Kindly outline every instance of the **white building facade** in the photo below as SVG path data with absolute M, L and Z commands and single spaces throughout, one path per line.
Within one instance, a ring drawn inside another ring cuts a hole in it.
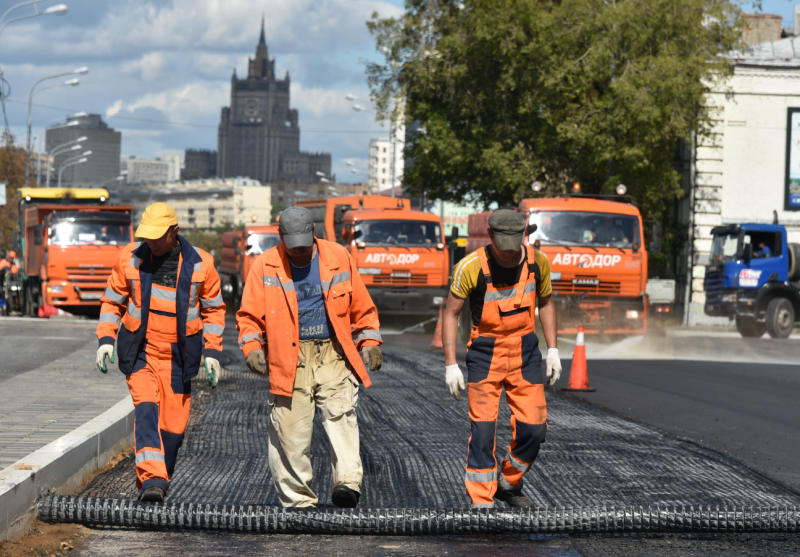
M 254 180 L 246 178 L 227 178 L 153 184 L 121 185 L 109 188 L 113 204 L 132 204 L 134 222 L 138 222 L 144 210 L 149 204 L 159 201 L 168 203 L 175 209 L 181 228 L 190 229 L 211 230 L 222 225 L 269 224 L 271 220 L 271 188 Z
M 712 133 L 695 144 L 690 193 L 690 230 L 689 263 L 691 288 L 686 292 L 686 312 L 684 321 L 689 325 L 722 323 L 728 321 L 704 316 L 704 304 L 703 279 L 711 247 L 711 229 L 718 225 L 743 222 L 772 223 L 776 215 L 779 223 L 786 226 L 790 242 L 800 242 L 800 202 L 789 202 L 790 175 L 799 180 L 796 189 L 800 190 L 800 69 L 800 38 L 792 37 L 772 42 L 759 44 L 735 55 L 736 67 L 733 77 L 716 85 L 707 99 L 713 119 Z M 793 169 L 786 163 L 793 148 L 797 153 L 791 158 Z

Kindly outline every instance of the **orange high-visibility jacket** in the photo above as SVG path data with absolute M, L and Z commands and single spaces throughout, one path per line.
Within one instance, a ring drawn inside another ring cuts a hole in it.
M 267 354 L 270 392 L 277 395 L 292 396 L 299 351 L 299 330 L 298 303 L 285 246 L 281 243 L 262 254 L 255 260 L 248 275 L 242 295 L 241 306 L 237 314 L 237 327 L 239 331 L 239 342 L 245 357 L 254 350 L 264 348 Z M 365 346 L 382 345 L 377 310 L 358 272 L 357 266 L 343 247 L 336 243 L 316 238 L 315 242 L 319 256 L 320 279 L 326 312 L 334 334 L 341 346 L 350 368 L 365 387 L 372 385 L 369 376 L 358 351 Z
M 197 374 L 202 355 L 219 359 L 222 351 L 222 338 L 225 322 L 225 305 L 221 297 L 220 280 L 215 268 L 213 257 L 203 250 L 192 247 L 183 237 L 178 236 L 181 246 L 178 278 L 174 301 L 176 328 L 179 352 L 182 356 L 183 376 L 186 381 Z M 113 344 L 116 338 L 120 370 L 130 375 L 137 354 L 142 349 L 151 307 L 152 277 L 150 250 L 145 242 L 129 244 L 121 250 L 119 259 L 112 270 L 103 296 L 97 334 L 99 344 Z M 161 302 L 153 300 L 153 307 Z M 164 309 L 159 306 L 152 310 Z

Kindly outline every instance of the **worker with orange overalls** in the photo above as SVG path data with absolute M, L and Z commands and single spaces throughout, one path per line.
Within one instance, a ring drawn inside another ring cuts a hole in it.
M 107 371 L 106 359 L 114 363 L 114 344 L 116 340 L 120 371 L 124 372 L 135 410 L 135 459 L 139 499 L 143 501 L 162 502 L 167 492 L 190 413 L 191 379 L 196 376 L 203 360 L 207 376 L 213 388 L 217 384 L 225 318 L 225 305 L 222 300 L 219 277 L 215 269 L 213 257 L 205 251 L 194 247 L 180 235 L 177 214 L 168 204 L 159 202 L 147 206 L 135 234 L 143 242 L 127 244 L 113 269 L 103 296 L 97 332 L 99 343 L 96 362 L 102 373 Z
M 459 314 L 468 300 L 471 310 L 472 324 L 466 359 L 468 375 L 468 396 L 471 433 L 468 445 L 465 482 L 473 507 L 493 507 L 496 500 L 504 501 L 512 507 L 531 507 L 532 501 L 522 493 L 523 477 L 534 461 L 545 438 L 547 413 L 539 341 L 535 331 L 536 304 L 548 348 L 545 371 L 548 384 L 553 385 L 560 377 L 561 365 L 557 347 L 557 324 L 555 308 L 551 300 L 550 266 L 546 256 L 531 246 L 522 246 L 526 219 L 516 211 L 502 209 L 493 212 L 488 221 L 491 244 L 466 255 L 453 269 L 450 291 L 443 317 L 442 328 L 446 383 L 453 397 L 460 400 L 460 390 L 464 388 L 464 375 L 456 361 L 456 343 Z M 499 468 L 495 452 L 497 419 L 501 392 L 504 388 L 511 413 L 512 440 Z

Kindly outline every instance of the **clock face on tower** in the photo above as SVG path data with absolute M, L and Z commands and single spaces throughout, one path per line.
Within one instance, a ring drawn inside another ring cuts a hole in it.
M 260 111 L 260 103 L 258 99 L 252 98 L 244 100 L 244 107 L 243 112 L 245 116 L 249 117 L 253 117 L 258 115 Z

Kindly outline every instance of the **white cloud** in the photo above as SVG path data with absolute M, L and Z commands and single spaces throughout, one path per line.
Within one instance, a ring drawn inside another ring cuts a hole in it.
M 108 118 L 112 117 L 118 114 L 122 109 L 124 104 L 122 100 L 118 99 L 110 106 L 106 109 L 105 113 L 105 117 Z
M 166 57 L 164 53 L 157 51 L 145 53 L 139 60 L 123 63 L 121 67 L 123 73 L 130 74 L 137 74 L 143 80 L 148 82 L 152 81 L 161 76 L 166 64 Z
M 149 156 L 168 150 L 182 151 L 188 147 L 214 148 L 220 108 L 229 104 L 231 71 L 235 67 L 240 77 L 246 75 L 248 57 L 254 56 L 262 12 L 266 21 L 266 41 L 280 79 L 288 71 L 292 77 L 291 104 L 300 111 L 301 149 L 330 152 L 341 180 L 356 179 L 342 161 L 346 158 L 361 160 L 366 156 L 370 136 L 386 135 L 371 113 L 354 113 L 346 93 L 358 95 L 360 104 L 368 104 L 368 94 L 361 59 L 374 57 L 374 42 L 364 26 L 374 10 L 385 16 L 400 14 L 402 0 L 114 0 L 82 0 L 71 4 L 67 16 L 34 18 L 7 27 L 0 38 L 4 75 L 13 90 L 7 106 L 9 122 L 14 131 L 25 124 L 27 95 L 32 84 L 42 77 L 88 65 L 91 73 L 81 77 L 80 87 L 61 88 L 37 94 L 34 100 L 34 128 L 41 128 L 75 111 L 102 113 L 112 126 L 121 131 L 126 154 Z

